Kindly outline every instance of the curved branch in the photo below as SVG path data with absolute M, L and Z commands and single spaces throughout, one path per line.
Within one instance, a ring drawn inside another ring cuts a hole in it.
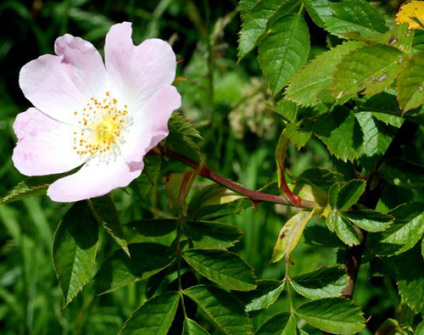
M 200 164 L 170 149 L 159 146 L 159 155 L 166 156 L 175 159 L 192 168 L 199 171 L 198 174 L 203 177 L 207 178 L 237 193 L 245 196 L 255 203 L 262 202 L 266 202 L 291 206 L 305 208 L 314 208 L 318 206 L 317 202 L 299 199 L 295 204 L 283 197 L 252 190 L 223 177 L 207 168 L 206 165 Z

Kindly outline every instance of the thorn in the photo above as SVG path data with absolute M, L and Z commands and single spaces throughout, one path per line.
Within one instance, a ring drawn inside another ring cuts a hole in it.
M 260 203 L 256 200 L 251 200 L 253 204 L 255 210 L 258 210 L 258 203 Z

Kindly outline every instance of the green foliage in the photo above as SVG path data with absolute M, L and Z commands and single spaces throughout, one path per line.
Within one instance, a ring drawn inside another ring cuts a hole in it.
M 336 297 L 340 296 L 348 284 L 349 278 L 343 268 L 339 267 L 322 267 L 309 273 L 303 274 L 293 278 L 290 282 L 290 284 L 296 292 L 305 297 L 314 300 L 318 299 Z
M 128 245 L 131 258 L 129 258 L 127 254 L 121 250 L 116 251 L 102 263 L 94 278 L 95 291 L 100 294 L 115 290 L 119 288 L 134 282 L 146 279 L 157 273 L 167 267 L 172 263 L 174 256 L 170 249 L 164 245 L 153 243 L 139 243 Z
M 12 0 L 0 5 L 0 22 L 9 29 L 0 36 L 0 61 L 4 66 L 0 78 L 0 127 L 3 139 L 0 143 L 0 192 L 0 326 L 2 334 L 110 334 L 194 334 L 311 334 L 396 333 L 405 335 L 422 333 L 424 232 L 423 160 L 424 132 L 422 60 L 423 32 L 393 23 L 397 2 L 354 0 L 246 0 L 210 3 L 188 0 L 99 3 L 86 1 L 62 2 L 47 0 L 29 7 L 20 0 Z M 159 37 L 169 42 L 178 56 L 177 77 L 174 83 L 182 97 L 182 107 L 169 121 L 170 136 L 144 157 L 144 172 L 124 190 L 71 205 L 54 204 L 44 196 L 49 186 L 62 175 L 24 178 L 17 173 L 10 158 L 15 140 L 12 124 L 17 113 L 29 108 L 18 87 L 19 69 L 27 62 L 53 50 L 54 39 L 66 33 L 81 36 L 101 48 L 108 29 L 116 21 L 132 21 L 135 44 L 147 38 Z M 302 200 L 298 209 L 283 205 L 288 197 L 287 187 Z M 349 261 L 352 254 L 360 260 L 358 270 Z M 354 302 L 350 302 L 351 284 L 355 287 Z M 269 264 L 284 258 L 286 263 Z
M 300 105 L 305 106 L 315 106 L 321 103 L 331 103 L 332 101 L 330 87 L 333 81 L 333 75 L 336 69 L 336 66 L 345 55 L 364 45 L 362 42 L 352 41 L 339 45 L 328 51 L 323 53 L 315 58 L 310 62 L 300 71 L 294 75 L 285 93 L 286 97 L 290 100 L 295 102 Z
M 127 334 L 166 335 L 171 325 L 177 310 L 180 296 L 177 292 L 169 292 L 153 298 L 143 304 L 140 308 L 136 310 L 126 322 L 120 334 L 125 335 Z
M 363 146 L 363 134 L 360 125 L 352 112 L 345 108 L 339 107 L 332 112 L 333 113 L 321 115 L 315 123 L 313 129 L 314 134 L 325 144 L 332 155 L 344 161 L 352 161 L 358 158 L 361 153 Z
M 63 307 L 69 304 L 83 287 L 88 283 L 91 278 L 98 248 L 98 226 L 86 202 L 76 202 L 67 213 L 57 228 L 54 238 L 53 249 L 53 259 L 56 272 L 64 296 Z
M 184 291 L 184 295 L 194 301 L 198 307 L 215 326 L 222 332 L 227 335 L 234 334 L 246 335 L 253 334 L 251 322 L 248 317 L 239 301 L 233 297 L 227 292 L 215 287 L 199 285 L 190 288 Z
M 405 112 L 418 107 L 424 102 L 424 78 L 422 75 L 424 68 L 424 52 L 418 52 L 407 58 L 403 63 L 401 71 L 399 75 L 397 89 L 400 108 Z
M 270 319 L 265 322 L 258 330 L 255 334 L 264 335 L 283 335 L 296 334 L 296 320 L 294 316 L 288 313 L 282 313 L 274 316 Z
M 352 302 L 344 298 L 327 298 L 306 303 L 299 307 L 296 312 L 297 315 L 315 327 L 324 331 L 336 334 L 357 333 L 365 327 L 365 319 L 362 314 L 360 309 Z
M 337 99 L 360 92 L 367 95 L 374 95 L 383 91 L 389 87 L 400 71 L 402 61 L 405 56 L 405 54 L 395 47 L 377 44 L 373 44 L 358 49 L 351 52 L 344 57 L 338 65 L 334 73 L 333 96 Z M 366 63 L 363 59 L 367 59 Z
M 222 250 L 212 250 L 192 249 L 185 252 L 183 256 L 184 260 L 194 269 L 199 273 L 208 279 L 223 287 L 231 290 L 248 291 L 252 290 L 256 288 L 256 279 L 251 268 L 236 254 Z
M 276 94 L 286 85 L 291 78 L 306 62 L 310 50 L 309 33 L 308 28 L 302 16 L 298 15 L 289 15 L 276 20 L 272 25 L 268 34 L 264 37 L 259 46 L 259 63 L 272 91 Z

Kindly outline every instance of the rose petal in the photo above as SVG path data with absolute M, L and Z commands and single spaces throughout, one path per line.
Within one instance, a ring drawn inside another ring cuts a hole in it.
M 138 46 L 134 46 L 131 37 L 132 30 L 130 22 L 123 22 L 125 23 L 113 25 L 106 37 L 105 52 L 105 59 L 107 71 L 111 82 L 114 88 L 113 92 L 120 97 L 126 97 L 128 106 L 141 105 L 147 102 L 152 95 L 163 86 L 167 86 L 171 84 L 175 78 L 176 64 L 176 57 L 170 45 L 165 41 L 158 39 L 148 39 Z
M 181 106 L 181 97 L 174 86 L 166 86 L 157 91 L 155 95 L 143 106 L 139 107 L 137 111 L 133 113 L 132 127 L 126 132 L 125 141 L 121 147 L 121 153 L 127 162 L 138 161 L 142 160 L 145 154 L 154 147 L 169 134 L 168 125 L 168 121 L 173 111 Z
M 38 109 L 55 119 L 71 124 L 76 124 L 75 111 L 81 111 L 91 97 L 100 98 L 106 92 L 108 85 L 106 72 L 100 55 L 91 43 L 70 35 L 66 35 L 57 39 L 55 47 L 58 56 L 50 55 L 44 55 L 26 64 L 21 70 L 19 78 L 20 86 L 26 98 Z
M 25 112 L 18 114 L 14 124 L 14 129 L 19 141 L 13 152 L 12 159 L 16 168 L 23 174 L 29 176 L 34 176 L 61 173 L 71 170 L 82 164 L 84 161 L 73 149 L 73 139 L 76 128 L 70 125 L 55 120 L 46 115 L 35 108 L 30 108 Z
M 72 202 L 101 196 L 108 193 L 115 188 L 127 186 L 130 182 L 139 176 L 144 166 L 143 161 L 136 164 L 126 164 L 120 155 L 114 161 L 107 163 L 101 161 L 101 157 L 95 157 L 82 167 L 79 171 L 72 175 L 60 179 L 53 183 L 48 189 L 47 194 L 53 201 L 62 202 Z

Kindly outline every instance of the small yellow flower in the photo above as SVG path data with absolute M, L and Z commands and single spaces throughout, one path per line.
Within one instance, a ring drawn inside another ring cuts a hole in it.
M 400 24 L 403 23 L 408 23 L 410 29 L 424 29 L 424 1 L 411 1 L 401 7 L 400 11 L 396 14 L 396 23 Z

